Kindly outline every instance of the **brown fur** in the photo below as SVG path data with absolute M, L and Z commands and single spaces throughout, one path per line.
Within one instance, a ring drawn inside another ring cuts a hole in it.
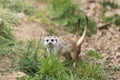
M 76 40 L 71 40 L 71 45 L 65 53 L 69 53 L 69 59 L 75 60 L 78 59 L 79 55 L 81 51 L 81 46 L 85 38 L 87 30 L 88 24 L 88 19 L 86 15 L 86 24 L 87 24 L 84 29 L 83 33 L 81 37 L 79 36 L 80 34 L 80 20 L 78 20 L 78 25 L 77 29 L 76 33 L 77 31 L 76 36 Z M 68 58 L 68 54 L 66 54 L 67 56 Z M 70 40 L 70 39 L 69 38 L 69 40 Z

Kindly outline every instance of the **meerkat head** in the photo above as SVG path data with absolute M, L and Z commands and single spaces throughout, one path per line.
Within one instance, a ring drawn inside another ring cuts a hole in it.
M 46 37 L 44 40 L 44 45 L 49 47 L 53 47 L 57 45 L 58 40 L 56 36 L 52 36 L 50 37 Z
M 44 40 L 44 44 L 46 48 L 47 52 L 54 53 L 56 53 L 56 48 L 58 44 L 58 38 L 55 36 L 48 36 L 50 37 L 46 37 Z

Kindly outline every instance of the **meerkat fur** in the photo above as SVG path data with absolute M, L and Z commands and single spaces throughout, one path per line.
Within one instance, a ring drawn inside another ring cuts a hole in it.
M 85 38 L 88 26 L 88 17 L 86 15 L 86 27 L 85 25 L 83 33 L 81 37 L 79 36 L 80 34 L 80 18 L 78 21 L 77 32 L 76 30 L 77 34 L 76 32 L 76 38 L 77 40 L 75 42 L 74 40 L 71 48 L 71 56 L 73 60 L 79 59 L 78 58 L 81 51 L 81 46 Z

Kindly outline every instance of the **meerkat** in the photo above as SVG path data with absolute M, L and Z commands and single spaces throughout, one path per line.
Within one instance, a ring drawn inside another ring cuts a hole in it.
M 69 40 L 70 43 L 67 43 L 62 39 L 58 37 L 54 36 L 50 36 L 45 38 L 44 40 L 44 44 L 48 52 L 53 53 L 59 53 L 57 54 L 62 55 L 70 59 L 76 60 L 76 58 L 77 60 L 81 51 L 81 46 L 85 38 L 87 30 L 88 24 L 88 19 L 86 15 L 86 24 L 87 24 L 84 29 L 83 33 L 81 37 L 79 36 L 80 34 L 80 29 L 79 31 L 80 27 L 80 18 L 78 21 L 78 25 L 76 33 L 76 38 L 74 39 L 71 38 L 70 40 L 70 38 L 66 40 Z

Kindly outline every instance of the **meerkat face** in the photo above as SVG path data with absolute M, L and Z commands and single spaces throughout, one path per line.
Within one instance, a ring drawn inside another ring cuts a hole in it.
M 58 40 L 56 36 L 52 36 L 50 37 L 46 37 L 44 40 L 44 44 L 45 46 L 52 47 L 53 45 L 53 47 L 57 45 Z

